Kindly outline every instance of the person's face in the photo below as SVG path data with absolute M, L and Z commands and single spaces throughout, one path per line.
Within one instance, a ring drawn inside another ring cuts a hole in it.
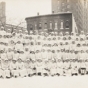
M 14 51 L 15 54 L 17 54 L 17 51 Z
M 8 30 L 7 33 L 11 33 L 11 30 Z
M 16 63 L 16 60 L 13 60 L 13 63 Z
M 78 38 L 76 38 L 76 41 L 78 41 Z
M 85 33 L 81 32 L 82 35 Z
M 22 62 L 20 58 L 18 61 L 20 64 Z
M 6 64 L 8 61 L 9 60 L 5 60 Z
M 73 36 L 73 33 L 70 34 Z

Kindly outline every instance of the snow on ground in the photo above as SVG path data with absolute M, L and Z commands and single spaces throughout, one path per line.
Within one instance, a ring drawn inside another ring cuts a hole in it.
M 19 78 L 13 79 L 15 78 L 7 79 L 0 79 L 0 88 L 88 88 L 88 76 L 82 76 L 74 77 L 76 76 L 72 77 L 38 77 L 24 78 Z

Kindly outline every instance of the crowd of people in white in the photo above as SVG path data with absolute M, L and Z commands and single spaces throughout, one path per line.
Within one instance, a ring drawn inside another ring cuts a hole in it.
M 16 77 L 14 78 L 23 77 L 30 77 L 35 75 L 36 76 L 64 76 L 83 75 L 87 75 L 88 73 L 88 34 L 84 34 L 83 30 L 80 34 L 71 33 L 70 35 L 67 31 L 64 36 L 62 32 L 59 33 L 57 32 L 49 32 L 51 33 L 43 32 L 39 32 L 34 33 L 31 31 L 29 36 L 28 33 L 26 30 L 23 33 L 21 29 L 17 32 L 13 32 L 12 34 L 10 29 L 9 28 L 6 32 L 2 26 L 0 29 L 0 77 L 3 78 L 9 78 Z

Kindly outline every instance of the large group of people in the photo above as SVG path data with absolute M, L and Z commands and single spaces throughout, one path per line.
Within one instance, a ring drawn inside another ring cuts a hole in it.
M 74 33 L 69 34 L 69 32 L 66 32 L 63 36 L 63 34 L 61 31 L 60 33 L 56 32 L 49 32 L 51 33 L 45 32 L 36 32 L 30 31 L 30 32 L 29 36 L 28 33 L 26 30 L 22 32 L 22 30 L 16 31 L 11 33 L 11 31 L 9 28 L 6 32 L 2 26 L 0 29 L 0 78 L 10 78 L 14 77 L 15 78 L 22 77 L 41 76 L 64 76 L 83 75 L 87 75 L 88 73 L 88 34 L 84 34 L 83 30 L 80 34 Z

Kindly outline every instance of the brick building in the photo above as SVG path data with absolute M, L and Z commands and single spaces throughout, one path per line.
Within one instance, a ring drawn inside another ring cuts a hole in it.
M 76 26 L 74 18 L 72 14 L 73 13 L 62 13 L 58 14 L 54 14 L 46 15 L 41 15 L 33 17 L 29 17 L 25 19 L 27 23 L 27 29 L 30 34 L 30 30 L 34 30 L 32 31 L 36 30 L 40 31 L 44 31 L 44 29 L 47 29 L 48 32 L 55 31 L 61 32 L 62 30 L 63 33 L 68 31 L 69 33 L 74 32 L 78 32 L 77 26 Z

